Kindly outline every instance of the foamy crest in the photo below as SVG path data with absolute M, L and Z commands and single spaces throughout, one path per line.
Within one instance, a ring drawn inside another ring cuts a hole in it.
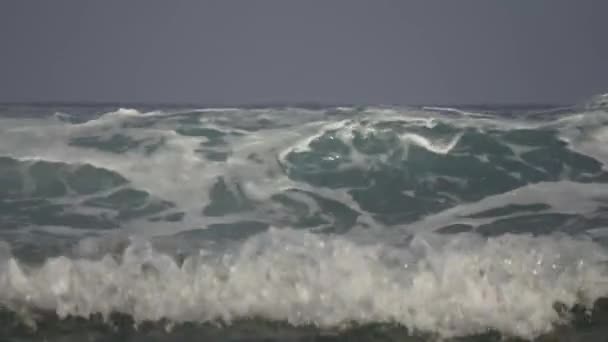
M 257 317 L 299 325 L 312 323 L 324 328 L 337 327 L 346 323 L 395 322 L 416 330 L 434 332 L 445 337 L 478 333 L 492 328 L 507 334 L 530 338 L 549 330 L 562 319 L 554 308 L 555 301 L 571 306 L 577 303 L 587 305 L 608 292 L 608 275 L 604 264 L 608 257 L 605 249 L 590 241 L 564 236 L 533 237 L 508 235 L 489 239 L 470 234 L 448 236 L 420 235 L 402 244 L 383 241 L 357 243 L 347 237 L 319 235 L 288 229 L 272 229 L 220 253 L 203 250 L 177 264 L 170 256 L 157 252 L 145 241 L 132 241 L 120 258 L 106 256 L 99 260 L 52 258 L 40 267 L 28 268 L 6 255 L 0 263 L 0 302 L 14 309 L 25 307 L 56 311 L 60 316 L 87 316 L 93 313 L 107 314 L 116 311 L 132 315 L 138 321 L 166 318 L 175 321 L 207 321 Z

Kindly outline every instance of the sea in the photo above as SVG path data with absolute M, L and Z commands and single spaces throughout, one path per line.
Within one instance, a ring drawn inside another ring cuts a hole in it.
M 425 106 L 325 106 L 316 105 L 219 107 L 104 104 L 0 104 L 0 341 L 477 341 L 608 341 L 608 93 L 570 106 L 463 106 L 454 108 Z

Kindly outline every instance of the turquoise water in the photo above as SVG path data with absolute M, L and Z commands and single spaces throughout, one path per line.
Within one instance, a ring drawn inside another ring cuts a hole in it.
M 385 107 L 153 108 L 121 109 L 114 106 L 5 105 L 0 110 L 0 317 L 2 340 L 148 340 L 407 341 L 462 340 L 466 341 L 529 340 L 552 341 L 602 341 L 606 334 L 608 186 L 608 109 L 602 96 L 581 105 L 563 108 L 519 107 L 438 108 L 434 107 Z

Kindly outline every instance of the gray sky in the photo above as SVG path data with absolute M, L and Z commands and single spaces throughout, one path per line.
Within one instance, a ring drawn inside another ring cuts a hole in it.
M 0 101 L 99 101 L 225 104 L 288 102 L 425 104 L 534 102 L 569 103 L 608 89 L 608 0 L 421 0 L 417 1 L 351 0 L 239 0 L 196 1 L 164 0 L 72 0 L 1 0 L 0 5 Z

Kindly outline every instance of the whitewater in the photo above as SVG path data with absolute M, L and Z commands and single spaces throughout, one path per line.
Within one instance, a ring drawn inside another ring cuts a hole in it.
M 344 340 L 484 341 L 509 340 L 568 341 L 604 341 L 608 333 L 608 97 L 602 94 L 582 104 L 564 107 L 489 106 L 460 108 L 395 106 L 204 108 L 86 105 L 16 104 L 0 106 L 0 324 L 0 338 L 7 340 L 227 340 L 339 341 Z

